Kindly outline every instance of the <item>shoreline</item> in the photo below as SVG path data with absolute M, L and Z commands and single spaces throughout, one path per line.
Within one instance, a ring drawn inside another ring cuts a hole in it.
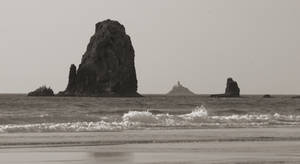
M 300 128 L 241 128 L 239 129 L 186 129 L 164 130 L 128 130 L 120 132 L 103 132 L 59 133 L 16 133 L 0 134 L 0 163 L 7 163 L 20 164 L 27 163 L 44 164 L 48 163 L 63 164 L 94 164 L 98 163 L 115 164 L 181 164 L 185 163 L 198 164 L 199 162 L 207 164 L 296 164 L 300 162 Z
M 115 132 L 87 132 L 65 133 L 4 133 L 0 134 L 0 149 L 15 148 L 24 148 L 28 147 L 32 148 L 37 147 L 63 147 L 86 146 L 118 145 L 129 144 L 142 144 L 165 143 L 194 143 L 217 142 L 255 142 L 300 141 L 300 128 L 294 127 L 296 128 L 236 128 L 214 129 L 186 129 L 154 130 L 127 130 Z
M 264 141 L 256 142 L 244 141 L 246 142 L 208 142 L 186 143 L 164 143 L 142 144 L 103 145 L 101 146 L 85 146 L 63 147 L 22 148 L 6 149 L 0 149 L 0 163 L 5 163 L 22 164 L 27 163 L 44 164 L 48 163 L 63 164 L 98 164 L 98 163 L 113 164 L 181 164 L 185 163 L 194 164 L 202 163 L 209 164 L 298 164 L 300 161 L 299 151 L 300 151 L 300 141 L 272 141 L 268 142 Z

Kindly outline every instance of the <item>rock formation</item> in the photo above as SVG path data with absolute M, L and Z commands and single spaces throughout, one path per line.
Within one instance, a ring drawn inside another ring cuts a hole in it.
M 300 99 L 300 96 L 294 96 L 291 98 Z
M 173 87 L 171 91 L 166 94 L 169 96 L 194 96 L 195 94 L 187 88 L 180 84 L 180 82 L 178 82 L 178 84 L 174 86 Z
M 272 96 L 268 94 L 264 95 L 263 94 L 263 98 L 272 98 Z
M 119 23 L 118 21 L 106 20 L 96 24 L 95 34 L 91 38 L 86 51 L 83 56 L 78 69 L 77 70 L 75 65 L 71 65 L 69 75 L 69 80 L 68 85 L 65 91 L 59 93 L 60 96 L 140 96 L 137 92 L 137 81 L 134 60 L 135 54 L 130 37 L 126 34 L 124 26 Z
M 225 95 L 229 97 L 239 97 L 240 95 L 240 90 L 236 81 L 235 82 L 232 78 L 228 78 L 227 80 L 227 84 L 225 92 Z
M 70 68 L 69 75 L 69 79 L 65 94 L 68 95 L 70 95 L 75 92 L 76 87 L 76 83 L 77 71 L 76 73 L 77 69 L 76 67 L 73 63 Z
M 45 86 L 41 86 L 43 87 L 40 87 L 34 91 L 33 91 L 29 93 L 28 92 L 28 96 L 54 96 L 54 94 L 53 90 L 49 87 L 49 88 Z
M 216 94 L 210 96 L 212 97 L 240 97 L 240 90 L 238 86 L 238 83 L 231 78 L 228 78 L 227 81 L 225 92 L 225 94 Z

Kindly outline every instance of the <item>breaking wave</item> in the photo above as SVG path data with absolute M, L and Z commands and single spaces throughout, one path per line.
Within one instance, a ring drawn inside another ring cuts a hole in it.
M 282 115 L 277 113 L 273 114 L 243 114 L 221 115 L 209 115 L 207 109 L 203 106 L 200 107 L 196 107 L 191 113 L 179 115 L 163 114 L 154 114 L 148 111 L 130 111 L 122 116 L 119 121 L 109 121 L 109 119 L 103 120 L 96 122 L 81 122 L 59 123 L 22 124 L 21 125 L 17 124 L 0 125 L 0 132 L 4 133 L 21 132 L 87 132 L 110 131 L 119 131 L 129 129 L 161 128 L 223 128 L 246 127 L 261 127 L 284 126 L 300 126 L 300 115 Z

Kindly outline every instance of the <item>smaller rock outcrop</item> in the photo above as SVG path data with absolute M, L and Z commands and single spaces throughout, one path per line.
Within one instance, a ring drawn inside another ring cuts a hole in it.
M 66 92 L 60 92 L 59 91 L 58 96 L 67 95 L 71 95 L 75 92 L 76 88 L 77 73 L 77 69 L 75 65 L 73 63 L 70 67 L 69 74 L 69 79 L 67 87 L 65 91 Z
M 239 97 L 240 95 L 240 88 L 238 87 L 238 83 L 231 78 L 228 78 L 227 80 L 227 84 L 225 92 L 225 95 L 229 97 Z
M 272 96 L 268 94 L 264 95 L 263 94 L 263 98 L 272 98 Z
M 187 88 L 185 87 L 178 81 L 177 85 L 173 86 L 172 90 L 166 94 L 169 96 L 194 96 L 195 94 Z
M 40 87 L 34 91 L 33 91 L 29 93 L 28 92 L 28 96 L 54 96 L 54 92 L 53 91 L 50 87 L 43 86 L 41 87 Z
M 238 87 L 238 83 L 231 78 L 228 78 L 227 81 L 225 92 L 225 94 L 216 94 L 210 96 L 212 97 L 240 97 L 240 88 Z

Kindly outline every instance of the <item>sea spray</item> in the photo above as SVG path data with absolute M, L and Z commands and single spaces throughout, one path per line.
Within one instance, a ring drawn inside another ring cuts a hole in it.
M 199 118 L 206 118 L 208 115 L 208 113 L 206 109 L 202 104 L 200 107 L 198 106 L 190 113 L 188 114 L 180 115 L 178 116 L 184 119 L 191 120 L 193 120 Z

